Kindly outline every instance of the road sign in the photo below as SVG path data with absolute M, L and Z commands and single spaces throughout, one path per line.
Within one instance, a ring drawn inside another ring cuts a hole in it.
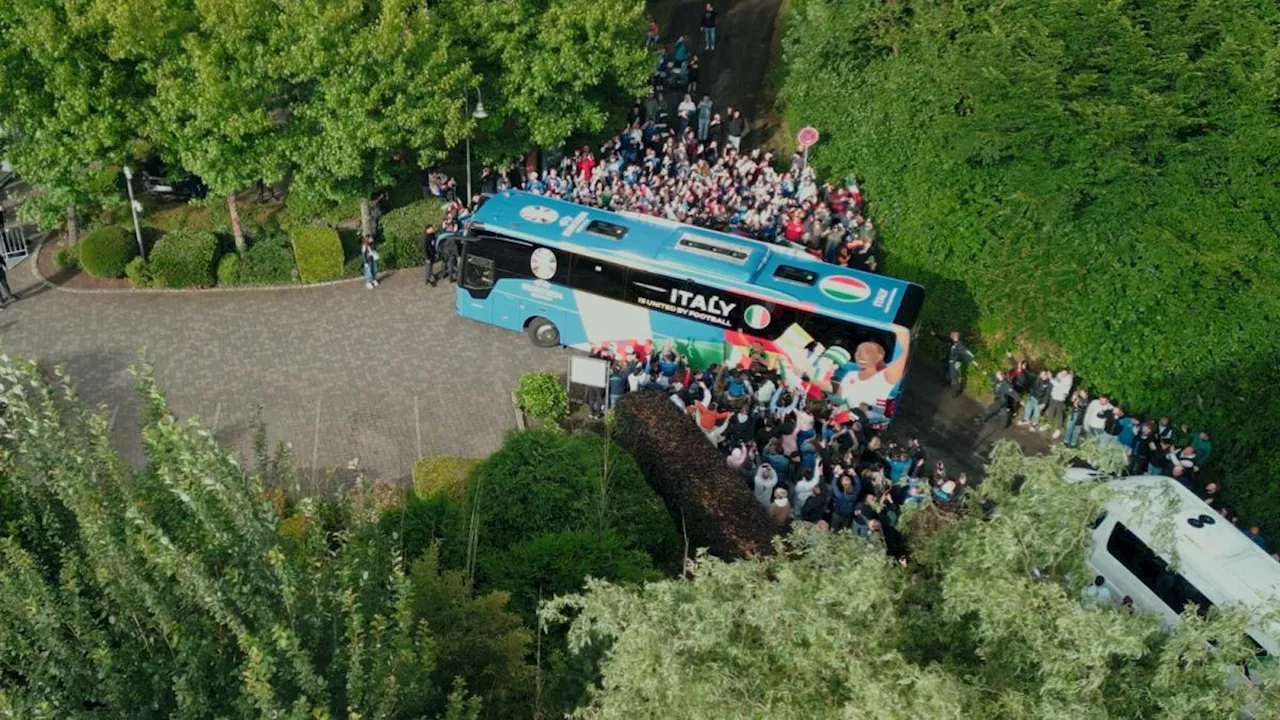
M 818 131 L 810 125 L 800 130 L 797 136 L 797 145 L 803 149 L 813 145 L 817 143 L 820 137 Z

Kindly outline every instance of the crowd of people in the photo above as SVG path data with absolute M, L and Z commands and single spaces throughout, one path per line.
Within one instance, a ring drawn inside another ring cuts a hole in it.
M 964 473 L 950 473 L 943 462 L 930 463 L 925 449 L 916 437 L 901 445 L 886 441 L 882 422 L 864 405 L 843 407 L 789 388 L 774 371 L 757 361 L 732 366 L 714 365 L 698 372 L 669 344 L 659 350 L 634 345 L 614 351 L 600 350 L 597 355 L 612 361 L 608 392 L 611 405 L 628 392 L 661 391 L 693 420 L 752 492 L 762 511 L 780 529 L 797 520 L 812 522 L 823 530 L 852 530 L 863 538 L 882 541 L 890 555 L 901 558 L 906 553 L 894 524 L 902 508 L 930 497 L 946 507 L 963 503 L 969 480 Z
M 1050 433 L 1052 440 L 1061 438 L 1068 447 L 1077 447 L 1082 439 L 1092 437 L 1121 446 L 1128 458 L 1127 475 L 1158 475 L 1172 478 L 1212 506 L 1228 521 L 1242 528 L 1254 543 L 1267 550 L 1267 543 L 1257 525 L 1241 526 L 1238 511 L 1223 502 L 1221 484 L 1209 479 L 1208 471 L 1214 451 L 1209 430 L 1174 424 L 1168 416 L 1146 418 L 1126 412 L 1122 405 L 1105 394 L 1094 394 L 1079 385 L 1073 372 L 1067 368 L 1035 368 L 1030 361 L 1008 353 L 1006 367 L 991 373 L 993 399 L 980 418 L 982 425 L 1002 415 L 1006 428 L 1015 423 L 1032 431 Z M 973 354 L 963 343 L 957 331 L 949 334 L 943 370 L 945 381 L 959 393 L 963 391 L 964 367 L 967 363 L 978 367 Z

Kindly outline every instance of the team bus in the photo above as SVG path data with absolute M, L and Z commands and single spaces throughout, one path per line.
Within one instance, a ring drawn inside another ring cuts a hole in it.
M 907 282 L 824 263 L 802 251 L 634 213 L 615 213 L 518 191 L 506 191 L 490 197 L 473 215 L 464 235 L 456 310 L 463 317 L 527 333 L 536 346 L 564 346 L 621 355 L 638 347 L 650 352 L 670 347 L 686 357 L 696 370 L 716 362 L 745 367 L 758 362 L 778 372 L 788 384 L 855 406 L 862 403 L 886 417 L 892 417 L 907 365 L 912 330 L 923 304 L 924 288 Z

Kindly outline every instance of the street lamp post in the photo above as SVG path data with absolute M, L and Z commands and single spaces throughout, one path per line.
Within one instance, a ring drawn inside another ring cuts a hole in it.
M 470 140 L 470 133 L 465 140 L 466 150 L 466 163 L 467 185 L 466 204 L 469 208 L 473 196 L 472 189 L 471 153 Z M 474 119 L 482 120 L 488 117 L 488 115 L 484 108 L 482 97 L 479 87 L 476 87 L 477 95 L 477 103 L 471 115 Z M 470 103 L 468 90 L 464 86 L 464 111 L 469 108 Z
M 141 232 L 138 213 L 140 205 L 134 198 L 134 194 L 132 184 L 133 174 L 131 169 L 127 164 L 121 168 L 126 179 L 126 183 L 131 210 L 136 239 L 141 257 L 145 260 L 146 256 L 145 249 Z

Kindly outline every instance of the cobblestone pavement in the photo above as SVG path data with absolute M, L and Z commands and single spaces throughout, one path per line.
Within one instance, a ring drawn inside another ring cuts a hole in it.
M 405 271 L 389 277 L 374 291 L 355 281 L 327 287 L 237 292 L 142 294 L 73 294 L 38 284 L 28 261 L 9 271 L 10 283 L 22 299 L 0 312 L 0 343 L 6 352 L 37 359 L 46 365 L 65 364 L 87 405 L 105 404 L 114 415 L 113 434 L 128 462 L 141 461 L 137 399 L 128 367 L 144 347 L 179 417 L 196 416 L 225 443 L 249 453 L 252 409 L 261 404 L 273 446 L 278 438 L 292 444 L 303 483 L 326 482 L 329 476 L 312 468 L 345 468 L 354 462 L 370 477 L 393 479 L 408 477 L 417 456 L 443 453 L 480 457 L 494 450 L 515 422 L 509 396 L 521 372 L 535 369 L 565 371 L 565 351 L 535 349 L 523 335 L 460 319 L 453 310 L 452 286 L 424 287 L 419 272 Z

